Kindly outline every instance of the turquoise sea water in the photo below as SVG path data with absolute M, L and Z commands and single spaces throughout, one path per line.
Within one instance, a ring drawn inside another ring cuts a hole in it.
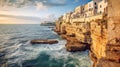
M 4 66 L 9 67 L 92 67 L 92 63 L 88 55 L 88 51 L 80 52 L 71 53 L 73 52 L 67 52 L 65 48 L 66 41 L 62 39 L 54 32 L 48 27 L 44 26 L 36 25 L 0 25 L 0 67 L 4 65 Z M 30 44 L 30 40 L 34 40 L 32 39 L 55 39 L 59 41 L 59 42 L 60 43 L 51 45 L 47 44 L 36 44 L 34 45 Z

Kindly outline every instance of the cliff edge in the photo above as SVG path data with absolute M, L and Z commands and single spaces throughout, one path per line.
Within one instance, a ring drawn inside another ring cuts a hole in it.
M 64 16 L 60 17 L 58 21 L 56 21 L 56 30 L 59 35 L 67 40 L 66 49 L 69 51 L 82 51 L 88 49 L 90 50 L 89 53 L 91 60 L 94 62 L 93 67 L 119 67 L 120 65 L 120 4 L 120 0 L 108 0 L 108 4 L 106 12 L 105 12 L 102 14 L 97 15 L 89 17 L 73 18 L 70 17 L 75 13 L 68 13 L 65 17 L 67 18 L 64 18 Z

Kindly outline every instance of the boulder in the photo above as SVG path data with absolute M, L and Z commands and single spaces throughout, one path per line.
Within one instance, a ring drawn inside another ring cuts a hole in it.
M 38 39 L 34 40 L 31 40 L 31 44 L 55 44 L 59 42 L 56 40 L 45 40 Z
M 87 49 L 87 45 L 85 44 L 83 44 L 79 42 L 72 42 L 68 41 L 66 45 L 66 50 L 70 52 L 85 51 Z

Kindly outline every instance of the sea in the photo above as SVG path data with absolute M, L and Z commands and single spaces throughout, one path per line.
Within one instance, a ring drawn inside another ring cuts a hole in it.
M 41 26 L 38 24 L 4 24 L 6 25 L 2 24 L 0 26 L 0 67 L 92 67 L 92 63 L 93 64 L 88 55 L 88 50 L 81 52 L 70 52 L 66 51 L 65 46 L 66 42 L 67 41 L 63 39 L 53 31 L 51 30 L 53 29 L 48 26 Z M 34 44 L 34 45 L 30 43 L 31 40 L 35 40 L 33 39 L 52 39 L 60 41 L 56 44 L 51 44 L 53 45 L 47 44 Z

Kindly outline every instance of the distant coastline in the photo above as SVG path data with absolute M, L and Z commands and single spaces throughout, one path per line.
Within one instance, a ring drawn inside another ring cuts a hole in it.
M 55 26 L 55 22 L 53 22 L 45 21 L 40 24 L 42 26 Z

